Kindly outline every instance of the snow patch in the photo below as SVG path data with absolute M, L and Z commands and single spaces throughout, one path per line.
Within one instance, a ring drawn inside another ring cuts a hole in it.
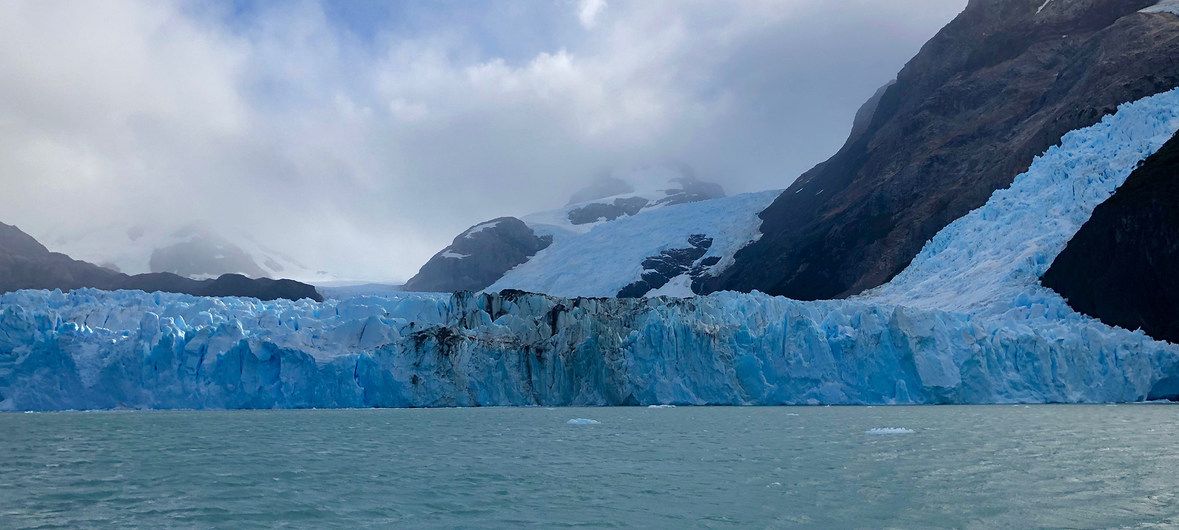
M 440 254 L 440 257 L 448 259 L 461 259 L 466 258 L 470 256 L 469 254 L 463 254 L 451 251 L 452 250 L 448 250 Z
M 476 225 L 468 230 L 462 234 L 462 237 L 469 239 L 475 235 L 485 230 L 493 228 L 499 225 L 500 221 L 497 220 L 483 223 Z
M 643 296 L 651 298 L 662 296 L 678 298 L 686 298 L 696 296 L 691 287 L 692 278 L 687 274 L 682 274 L 671 279 L 668 283 L 661 287 L 650 291 Z

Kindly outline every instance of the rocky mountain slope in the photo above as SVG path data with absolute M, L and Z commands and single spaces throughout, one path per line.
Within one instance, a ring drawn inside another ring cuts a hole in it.
M 1092 216 L 1053 262 L 1042 279 L 1044 285 L 1060 293 L 1078 311 L 1100 318 L 1103 322 L 1129 329 L 1143 329 L 1153 337 L 1179 343 L 1179 136 L 1175 136 L 1159 151 L 1133 172 L 1115 194 L 1095 209 Z
M 929 41 L 870 106 L 871 120 L 832 157 L 801 176 L 760 215 L 762 237 L 736 254 L 734 265 L 705 283 L 705 290 L 758 290 L 805 300 L 849 296 L 883 284 L 905 268 L 934 234 L 976 207 L 1030 166 L 1033 157 L 1057 142 L 1065 132 L 1089 126 L 1124 102 L 1132 101 L 1179 86 L 1179 17 L 1170 11 L 1138 12 L 1157 3 L 1150 0 L 972 0 L 964 12 Z
M 244 296 L 270 300 L 282 298 L 296 300 L 304 298 L 323 300 L 313 286 L 289 280 L 252 279 L 236 274 L 224 274 L 215 279 L 196 280 L 169 273 L 124 274 L 58 253 L 51 252 L 37 240 L 13 226 L 0 223 L 0 293 L 24 289 L 59 289 L 65 291 L 86 287 L 110 290 L 141 290 L 149 292 L 157 291 L 207 296 Z
M 465 290 L 481 290 L 497 280 L 507 271 L 524 262 L 552 243 L 552 235 L 538 235 L 521 220 L 511 217 L 502 217 L 473 226 L 456 237 L 450 245 L 430 259 L 415 276 L 406 282 L 404 289 L 408 291 L 433 292 L 455 292 Z

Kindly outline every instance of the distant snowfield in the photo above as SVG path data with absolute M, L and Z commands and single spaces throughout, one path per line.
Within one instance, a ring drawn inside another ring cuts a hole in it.
M 758 216 L 782 191 L 773 190 L 676 205 L 662 206 L 644 210 L 636 215 L 590 225 L 571 225 L 565 217 L 570 207 L 522 218 L 538 233 L 554 235 L 554 243 L 511 271 L 485 290 L 489 292 L 512 289 L 569 297 L 580 296 L 608 297 L 617 295 L 620 289 L 639 279 L 643 271 L 642 261 L 665 250 L 688 247 L 688 236 L 701 233 L 714 239 L 705 257 L 716 256 L 721 261 L 711 269 L 719 271 L 731 264 L 735 252 L 760 236 Z M 690 282 L 684 274 L 650 295 L 691 296 Z

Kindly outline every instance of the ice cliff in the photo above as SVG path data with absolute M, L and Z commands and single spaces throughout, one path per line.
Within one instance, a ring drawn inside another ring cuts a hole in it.
M 1076 314 L 1036 280 L 1095 206 L 1116 189 L 1137 163 L 1159 148 L 1179 127 L 1179 90 L 1124 105 L 1097 125 L 1071 133 L 984 206 L 945 228 L 894 282 L 853 300 L 804 302 L 758 294 L 719 293 L 701 298 L 568 299 L 518 292 L 448 295 L 415 294 L 300 302 L 80 290 L 72 292 L 23 291 L 0 296 L 0 409 L 329 407 L 514 405 L 1085 402 L 1128 401 L 1179 396 L 1179 347 Z

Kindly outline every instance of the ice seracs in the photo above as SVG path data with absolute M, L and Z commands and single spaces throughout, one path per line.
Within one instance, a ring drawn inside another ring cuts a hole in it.
M 1041 304 L 1056 305 L 1054 293 L 1040 287 L 1037 281 L 1101 202 L 1108 199 L 1142 161 L 1162 147 L 1179 129 L 1179 89 L 1175 89 L 1123 105 L 1095 125 L 1066 134 L 1060 143 L 1035 159 L 1027 171 L 1016 177 L 1010 188 L 996 191 L 984 205 L 947 226 L 928 242 L 907 268 L 888 283 L 859 297 L 867 301 L 953 311 L 996 313 L 1039 299 Z

